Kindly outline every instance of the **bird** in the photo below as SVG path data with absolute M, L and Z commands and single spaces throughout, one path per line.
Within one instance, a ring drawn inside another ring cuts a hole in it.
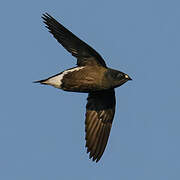
M 108 140 L 114 117 L 115 111 L 116 102 L 115 93 L 115 89 L 130 80 L 132 80 L 129 75 L 120 71 L 114 69 L 108 68 L 104 60 L 100 54 L 85 42 L 80 39 L 56 20 L 56 19 L 47 13 L 42 13 L 42 19 L 49 31 L 60 44 L 70 53 L 77 59 L 77 63 L 75 67 L 65 70 L 48 78 L 41 80 L 35 81 L 35 83 L 39 83 L 45 85 L 49 85 L 62 90 L 71 92 L 75 92 L 88 93 L 86 108 L 85 119 L 85 139 L 86 143 L 87 153 L 89 153 L 89 159 L 92 159 L 92 161 L 98 162 L 101 158 L 105 150 Z

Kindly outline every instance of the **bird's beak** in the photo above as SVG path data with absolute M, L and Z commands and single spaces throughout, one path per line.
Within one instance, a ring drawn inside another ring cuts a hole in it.
M 129 77 L 128 80 L 132 80 L 133 79 Z

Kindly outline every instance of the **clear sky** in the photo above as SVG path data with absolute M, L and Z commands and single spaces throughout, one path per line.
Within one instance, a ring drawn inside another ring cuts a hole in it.
M 180 0 L 120 0 L 115 1 L 79 0 L 74 1 L 66 0 L 33 0 L 29 1 L 21 0 L 11 1 L 0 1 L 0 92 L 0 180 L 39 180 L 80 179 L 93 180 L 100 179 L 107 180 L 111 179 L 132 180 L 180 180 L 180 175 L 180 40 Z M 102 55 L 109 67 L 118 69 L 130 75 L 134 79 L 116 90 L 117 105 L 115 117 L 109 141 L 105 152 L 101 160 L 97 163 L 92 162 L 86 155 L 84 125 L 86 98 L 88 94 L 69 93 L 50 87 L 33 84 L 32 81 L 46 78 L 71 67 L 75 66 L 76 60 L 55 40 L 42 23 L 41 15 L 45 12 L 49 13 L 74 33 L 93 47 Z

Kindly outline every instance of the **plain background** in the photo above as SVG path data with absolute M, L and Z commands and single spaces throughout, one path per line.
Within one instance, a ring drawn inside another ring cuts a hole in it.
M 144 180 L 180 180 L 180 71 L 180 0 L 126 0 L 116 1 L 78 0 L 74 1 L 66 0 L 46 0 L 32 1 L 18 0 L 14 1 L 6 0 L 0 2 L 0 138 L 0 180 L 38 180 L 79 179 L 94 180 L 99 179 Z M 88 94 L 69 93 L 50 87 L 38 85 L 31 83 L 35 80 L 43 79 L 69 68 L 75 66 L 76 60 L 55 40 L 42 23 L 41 15 L 45 12 L 49 13 L 74 33 L 93 47 L 104 57 L 108 66 L 122 71 L 130 75 L 133 81 L 127 83 L 116 90 L 117 104 L 115 117 L 109 141 L 105 152 L 101 160 L 97 163 L 92 162 L 86 155 L 84 125 L 86 98 Z

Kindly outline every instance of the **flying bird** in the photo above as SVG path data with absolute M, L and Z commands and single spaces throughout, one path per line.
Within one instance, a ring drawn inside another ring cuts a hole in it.
M 87 44 L 81 40 L 57 21 L 53 17 L 47 13 L 42 15 L 43 22 L 47 25 L 46 26 L 49 30 L 49 31 L 62 46 L 75 57 L 77 58 L 77 66 L 64 71 L 45 79 L 39 81 L 35 81 L 35 83 L 40 83 L 46 85 L 50 85 L 65 91 L 76 92 L 88 93 L 86 108 L 85 121 L 85 130 L 86 134 L 85 136 L 87 152 L 91 160 L 98 162 L 102 156 L 106 147 L 110 132 L 115 112 L 115 104 L 116 104 L 114 88 L 118 87 L 125 83 L 129 80 L 132 80 L 129 75 L 120 71 L 112 69 L 107 67 L 105 62 L 101 55 L 97 52 L 91 47 Z

